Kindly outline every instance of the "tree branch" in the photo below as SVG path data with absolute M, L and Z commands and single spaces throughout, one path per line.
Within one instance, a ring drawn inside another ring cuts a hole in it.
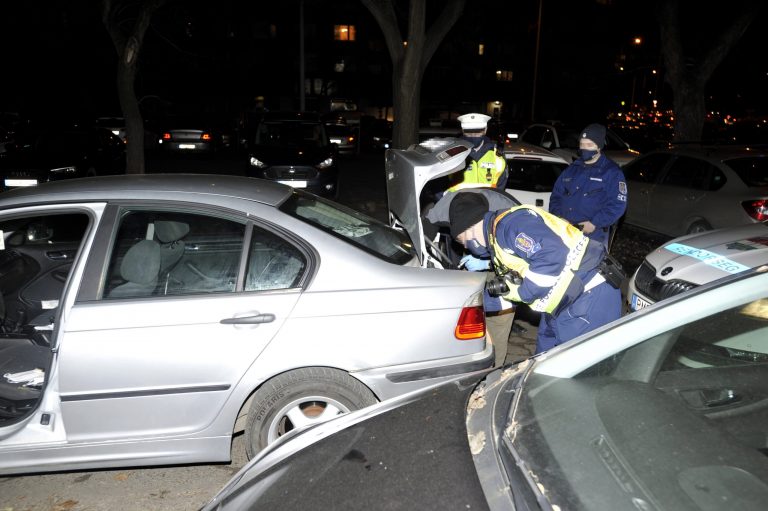
M 432 25 L 427 33 L 421 65 L 421 69 L 424 70 L 439 46 L 447 34 L 459 19 L 463 11 L 465 4 L 465 0 L 450 0 L 445 6 L 437 20 Z
M 763 6 L 762 2 L 753 1 L 740 14 L 734 22 L 730 25 L 726 31 L 720 34 L 712 48 L 706 54 L 698 70 L 698 78 L 707 82 L 717 67 L 721 64 L 725 57 L 738 40 L 740 39 L 751 23 L 757 13 Z
M 388 0 L 361 0 L 364 6 L 369 10 L 376 20 L 383 32 L 393 66 L 397 66 L 401 60 L 403 55 L 403 39 L 399 27 L 396 14 L 392 2 Z

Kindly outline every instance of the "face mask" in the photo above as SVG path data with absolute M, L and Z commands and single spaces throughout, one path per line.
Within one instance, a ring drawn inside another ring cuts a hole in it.
M 482 134 L 481 136 L 465 136 L 464 138 L 475 147 L 479 145 L 483 139 L 483 138 Z
M 579 149 L 578 152 L 580 159 L 584 161 L 588 161 L 595 157 L 600 152 L 597 150 Z
M 489 250 L 486 246 L 481 245 L 476 239 L 470 239 L 466 241 L 466 247 L 471 254 L 476 257 L 481 258 L 488 258 L 492 255 Z

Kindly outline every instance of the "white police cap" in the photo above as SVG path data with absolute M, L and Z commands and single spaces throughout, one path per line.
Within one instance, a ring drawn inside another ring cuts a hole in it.
M 462 115 L 457 118 L 460 121 L 462 130 L 478 130 L 485 129 L 489 120 L 492 118 L 488 115 L 477 113 L 470 113 Z

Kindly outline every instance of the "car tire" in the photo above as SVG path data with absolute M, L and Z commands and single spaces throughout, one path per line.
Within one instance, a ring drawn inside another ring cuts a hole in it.
M 374 404 L 377 400 L 373 393 L 363 384 L 342 371 L 329 368 L 303 368 L 281 374 L 266 382 L 255 392 L 248 414 L 245 430 L 246 453 L 249 459 L 279 437 L 300 426 L 316 423 Z
M 707 222 L 703 220 L 699 220 L 692 223 L 687 230 L 686 234 L 694 234 L 712 230 L 711 225 Z

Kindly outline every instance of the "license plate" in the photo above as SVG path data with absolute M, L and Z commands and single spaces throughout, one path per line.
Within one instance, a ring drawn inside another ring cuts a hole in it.
M 632 310 L 636 311 L 649 306 L 653 304 L 647 301 L 635 294 L 632 294 L 631 305 Z
M 330 140 L 332 143 L 341 144 L 342 140 L 339 138 L 331 138 Z
M 6 187 L 13 187 L 34 186 L 39 182 L 35 179 L 4 179 L 4 183 Z
M 288 185 L 297 188 L 306 188 L 307 186 L 307 181 L 291 180 L 279 180 L 278 182 L 282 184 Z
M 179 144 L 179 148 L 182 149 L 194 149 L 197 147 L 193 144 Z

